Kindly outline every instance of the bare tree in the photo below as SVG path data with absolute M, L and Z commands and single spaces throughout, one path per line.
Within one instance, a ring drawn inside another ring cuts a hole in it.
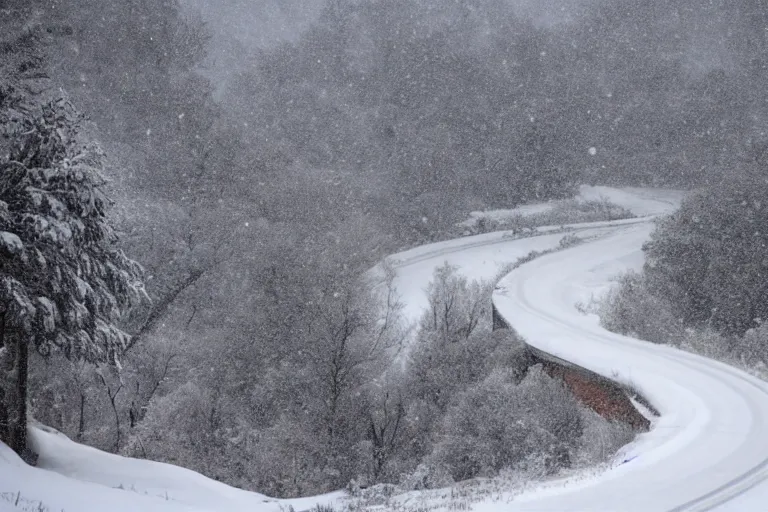
M 108 397 L 114 416 L 116 433 L 113 447 L 113 451 L 116 453 L 120 450 L 121 436 L 121 427 L 120 414 L 116 400 L 120 392 L 124 387 L 124 383 L 118 371 L 114 371 L 117 382 L 108 382 L 104 375 L 104 368 L 99 368 L 96 373 Z

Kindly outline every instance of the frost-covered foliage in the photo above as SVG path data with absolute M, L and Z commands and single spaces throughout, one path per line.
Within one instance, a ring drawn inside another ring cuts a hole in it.
M 763 370 L 768 369 L 768 323 L 761 323 L 760 325 L 745 332 L 740 341 L 736 347 L 739 358 L 746 363 L 755 366 L 762 366 Z
M 456 481 L 482 476 L 493 476 L 503 469 L 516 469 L 532 458 L 541 459 L 548 470 L 554 472 L 569 467 L 573 452 L 581 439 L 582 419 L 576 399 L 565 389 L 563 384 L 546 375 L 539 367 L 533 367 L 519 384 L 514 373 L 507 370 L 495 370 L 484 380 L 456 396 L 442 420 L 439 439 L 431 458 L 437 464 L 442 464 Z
M 768 330 L 762 321 L 757 327 L 749 329 L 741 336 L 719 331 L 711 325 L 686 325 L 682 319 L 673 315 L 674 310 L 668 299 L 662 295 L 649 284 L 647 275 L 630 272 L 619 277 L 615 286 L 597 304 L 596 312 L 600 315 L 601 323 L 604 327 L 612 331 L 656 343 L 669 344 L 711 358 L 753 370 L 764 371 L 768 366 Z
M 759 161 L 757 170 L 748 174 L 736 172 L 730 179 L 716 186 L 703 190 L 684 201 L 679 211 L 660 222 L 645 250 L 648 259 L 645 270 L 654 293 L 669 300 L 673 314 L 681 318 L 685 325 L 697 327 L 708 325 L 725 334 L 742 335 L 749 329 L 755 327 L 768 317 L 768 288 L 765 284 L 768 276 L 768 264 L 765 257 L 765 248 L 768 244 L 768 183 L 764 173 L 767 163 Z
M 541 226 L 548 226 L 623 219 L 635 217 L 633 213 L 625 208 L 615 204 L 606 198 L 596 200 L 581 201 L 572 199 L 555 202 L 552 207 L 544 211 L 530 214 L 515 214 L 498 219 L 480 216 L 468 229 L 471 234 L 477 234 L 502 230 L 522 231 Z
M 167 462 L 184 467 L 199 467 L 195 460 L 204 460 L 209 464 L 203 471 L 212 476 L 216 474 L 216 467 L 222 465 L 225 455 L 221 443 L 223 439 L 214 435 L 219 417 L 216 413 L 216 399 L 211 393 L 190 382 L 176 389 L 171 393 L 157 399 L 132 438 L 127 450 L 145 456 L 157 451 L 162 444 Z
M 80 135 L 81 116 L 66 99 L 56 98 L 38 88 L 44 76 L 44 61 L 36 32 L 29 30 L 2 44 L 4 59 L 0 69 L 0 212 L 0 366 L 3 372 L 0 382 L 0 438 L 20 453 L 24 453 L 26 442 L 26 419 L 28 347 L 32 346 L 45 355 L 57 349 L 69 358 L 116 363 L 117 354 L 125 347 L 128 337 L 116 324 L 126 310 L 142 298 L 141 268 L 115 246 L 116 238 L 107 217 L 109 202 L 103 191 L 103 155 L 99 147 Z
M 749 366 L 764 364 L 766 352 L 765 319 L 768 315 L 768 289 L 765 284 L 768 273 L 765 251 L 768 240 L 768 184 L 764 174 L 765 163 L 759 155 L 750 169 L 734 171 L 730 179 L 712 187 L 701 190 L 684 201 L 678 211 L 660 222 L 644 248 L 647 259 L 642 274 L 631 273 L 620 277 L 617 286 L 603 299 L 600 309 L 602 323 L 609 329 L 656 342 L 676 344 L 710 357 L 743 363 Z
M 599 303 L 598 310 L 602 325 L 611 331 L 659 343 L 678 345 L 685 336 L 684 325 L 681 320 L 674 315 L 671 305 L 665 297 L 653 293 L 644 275 L 633 272 L 628 272 L 618 278 L 617 283 Z
M 488 299 L 490 292 L 490 287 L 489 283 L 468 282 L 466 278 L 457 272 L 457 268 L 446 263 L 435 270 L 433 280 L 429 285 L 426 291 L 429 299 L 429 308 L 427 313 L 422 317 L 421 324 L 422 331 L 431 333 L 439 338 L 444 342 L 456 341 L 460 338 L 468 338 L 478 329 L 489 329 L 487 324 L 490 313 L 490 306 Z
M 109 201 L 102 191 L 104 179 L 101 173 L 103 158 L 98 147 L 78 139 L 78 114 L 65 99 L 47 102 L 29 116 L 8 116 L 3 136 L 11 141 L 9 152 L 0 162 L 0 223 L 3 259 L 2 293 L 7 326 L 20 332 L 41 351 L 61 350 L 67 357 L 97 361 L 113 361 L 127 342 L 127 335 L 115 325 L 125 310 L 142 298 L 141 268 L 115 246 L 116 238 L 106 218 Z

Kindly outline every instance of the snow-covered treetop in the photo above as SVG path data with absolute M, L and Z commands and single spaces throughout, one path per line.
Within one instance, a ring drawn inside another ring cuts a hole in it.
M 145 295 L 141 279 L 142 269 L 115 246 L 116 237 L 106 215 L 110 203 L 102 190 L 105 180 L 101 173 L 104 165 L 103 154 L 97 144 L 83 140 L 80 133 L 81 116 L 67 100 L 32 91 L 22 72 L 35 59 L 18 52 L 3 67 L 17 65 L 0 78 L 0 204 L 0 313 L 10 333 L 35 344 L 39 351 L 61 350 L 67 357 L 112 362 L 128 340 L 128 335 L 115 325 L 123 314 Z

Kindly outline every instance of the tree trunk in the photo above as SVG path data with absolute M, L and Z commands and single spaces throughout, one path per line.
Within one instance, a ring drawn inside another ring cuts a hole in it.
M 79 418 L 77 436 L 76 438 L 77 442 L 82 442 L 84 437 L 85 423 L 84 408 L 85 410 L 86 397 L 83 391 L 80 392 L 79 414 Z
M 34 464 L 36 457 L 27 447 L 27 406 L 28 384 L 28 345 L 15 333 L 10 333 L 5 330 L 0 338 L 1 343 L 0 348 L 5 348 L 5 354 L 0 363 L 0 377 L 4 381 L 0 390 L 0 440 L 8 446 L 28 463 Z
M 8 412 L 6 404 L 6 394 L 1 384 L 0 387 L 0 443 L 4 443 L 10 446 L 9 421 Z M 0 379 L 2 379 L 3 370 L 0 368 Z
M 10 426 L 10 447 L 19 455 L 26 459 L 27 455 L 27 416 L 28 348 L 28 344 L 18 339 L 16 344 L 15 371 L 15 391 L 13 394 L 16 402 L 9 405 L 15 409 L 10 415 L 14 422 Z
M 6 388 L 10 382 L 10 379 L 6 379 L 9 370 L 11 370 L 9 350 L 6 340 L 6 331 L 5 312 L 0 315 L 0 442 L 10 445 L 9 415 L 6 401 L 7 397 Z

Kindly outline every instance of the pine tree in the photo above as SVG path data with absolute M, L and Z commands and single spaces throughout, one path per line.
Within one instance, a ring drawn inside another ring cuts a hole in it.
M 35 86 L 36 80 L 45 80 L 45 64 L 34 32 L 29 32 L 3 44 L 0 68 L 0 440 L 23 456 L 30 455 L 26 448 L 27 361 L 30 346 L 44 354 L 58 352 L 69 358 L 118 364 L 117 356 L 129 338 L 117 325 L 122 315 L 144 295 L 139 265 L 128 258 L 115 245 L 117 239 L 106 214 L 110 203 L 104 192 L 104 156 L 98 145 L 88 142 L 82 134 L 82 117 L 66 98 L 51 98 L 46 90 Z

